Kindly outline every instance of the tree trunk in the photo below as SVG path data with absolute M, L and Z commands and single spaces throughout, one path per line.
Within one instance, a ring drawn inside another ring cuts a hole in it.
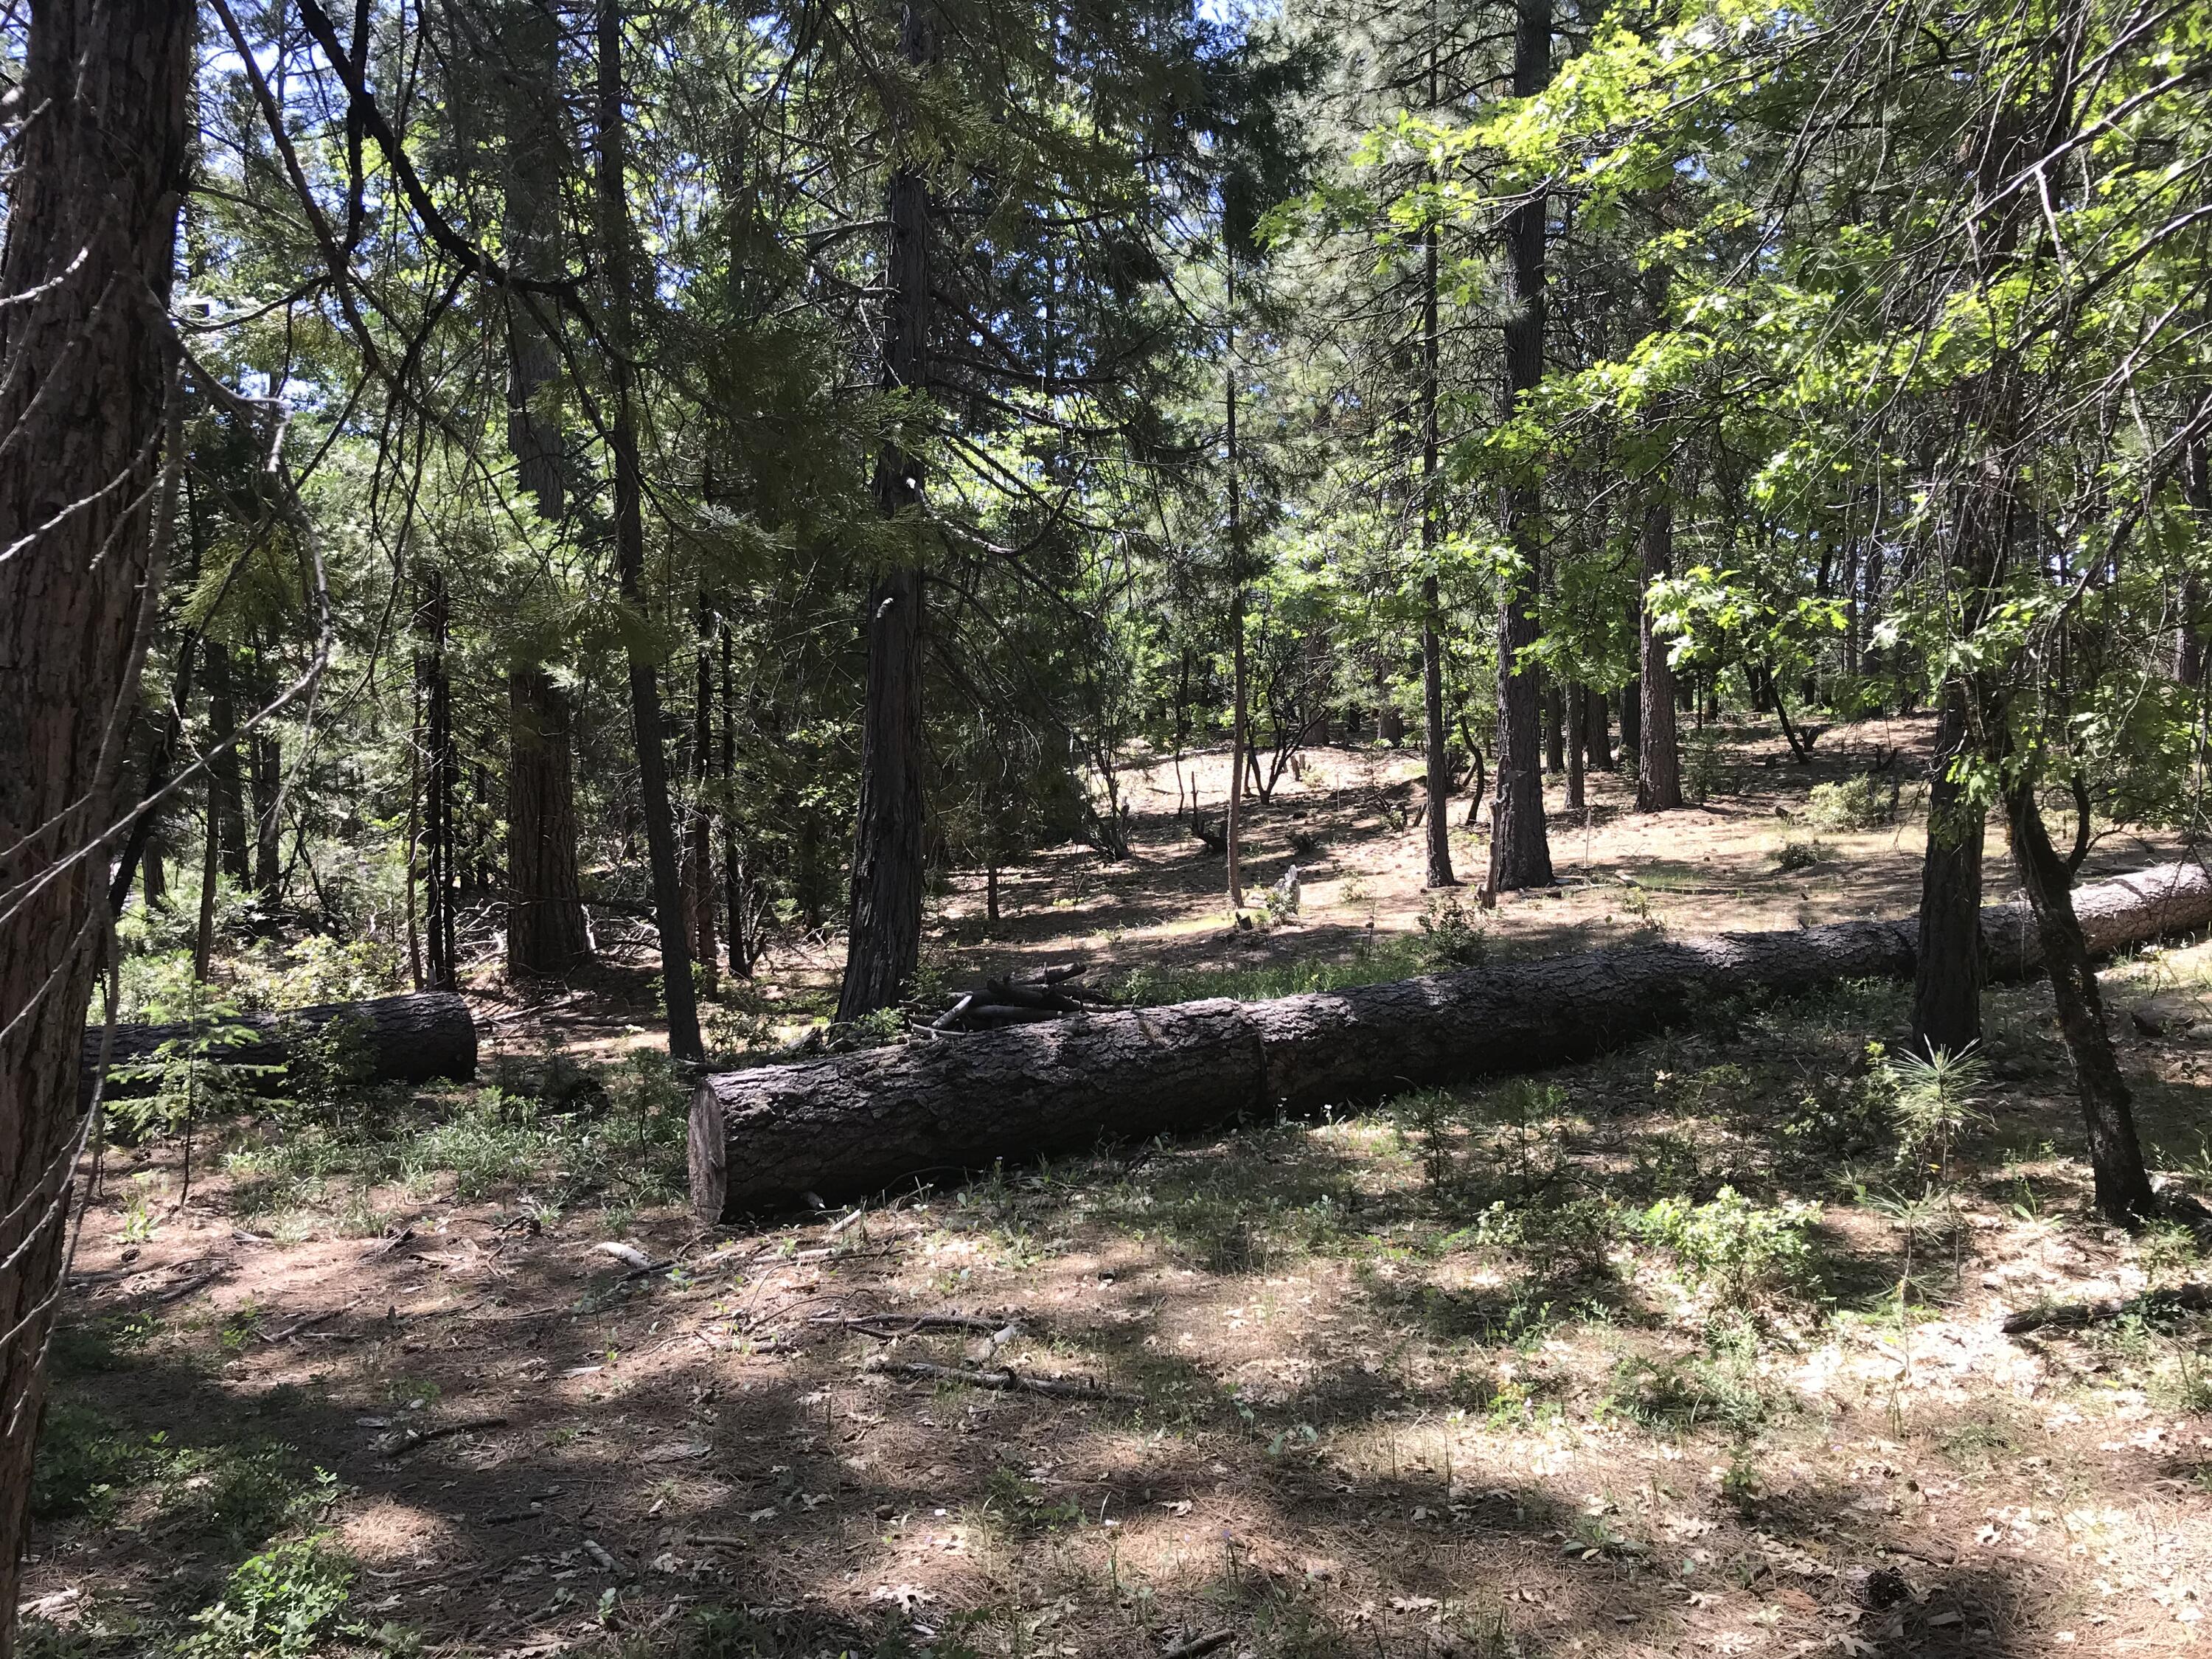
M 696 662 L 693 739 L 693 789 L 689 817 L 685 872 L 694 959 L 700 964 L 702 993 L 711 998 L 718 994 L 719 946 L 714 848 L 714 815 L 710 804 L 714 769 L 713 734 L 714 681 L 712 644 L 714 636 L 707 593 L 701 592 L 696 610 L 697 654 Z
M 426 983 L 431 990 L 452 992 L 458 988 L 457 932 L 457 849 L 453 812 L 459 765 L 450 720 L 450 686 L 445 657 L 449 623 L 447 592 L 442 571 L 426 565 L 417 572 L 418 602 L 412 625 L 416 636 L 416 689 L 422 734 L 422 776 L 424 793 L 422 841 L 424 854 Z
M 567 696 L 542 668 L 514 669 L 508 677 L 510 758 L 508 779 L 507 960 L 511 976 L 558 975 L 590 959 L 576 857 L 577 832 L 572 770 L 571 708 Z
M 1451 860 L 1449 816 L 1450 779 L 1443 698 L 1439 579 L 1434 565 L 1438 538 L 1440 444 L 1438 411 L 1440 388 L 1439 264 L 1438 231 L 1432 221 L 1424 231 L 1422 430 L 1420 534 L 1424 565 L 1422 645 L 1425 722 L 1426 887 L 1457 886 Z M 1433 109 L 1437 95 L 1437 47 L 1432 31 L 1429 55 L 1430 101 Z
M 1556 678 L 1547 673 L 1543 678 L 1540 702 L 1544 724 L 1545 773 L 1554 776 L 1563 775 L 1566 769 L 1566 697 L 1564 689 Z
M 1849 923 L 1663 942 L 1249 1004 L 1218 1000 L 1054 1020 L 981 1035 L 893 1045 L 832 1060 L 709 1075 L 696 1092 L 690 1124 L 691 1194 L 699 1219 L 711 1224 L 786 1205 L 807 1191 L 826 1198 L 871 1193 L 907 1177 L 1212 1125 L 1232 1117 L 1364 1103 L 1413 1088 L 1536 1068 L 1589 1054 L 1686 1018 L 1706 999 L 1745 994 L 1797 994 L 1844 980 L 1904 977 L 1913 970 L 1915 924 L 1909 920 Z M 2212 873 L 2179 863 L 2100 884 L 2077 896 L 2084 948 L 2100 952 L 2212 922 Z M 2027 909 L 2005 906 L 1983 917 L 1991 960 L 2006 976 L 2025 976 L 2043 962 L 2042 938 Z
M 1504 526 L 1514 558 L 1504 572 L 1498 642 L 1499 684 L 1496 796 L 1492 807 L 1489 891 L 1549 886 L 1553 884 L 1539 757 L 1539 674 L 1520 654 L 1539 637 L 1534 594 L 1542 553 L 1541 483 L 1529 477 L 1515 479 L 1504 491 Z M 1513 305 L 1504 330 L 1507 378 L 1504 412 L 1510 419 L 1524 395 L 1540 385 L 1544 368 L 1547 200 L 1540 187 L 1532 199 L 1514 209 L 1508 220 Z M 1547 87 L 1551 79 L 1552 0 L 1516 0 L 1513 86 L 1516 97 L 1532 97 Z
M 161 0 L 43 0 L 31 10 L 12 96 L 20 112 L 9 153 L 8 229 L 0 268 L 0 425 L 11 448 L 0 482 L 0 887 L 7 897 L 0 938 L 0 1659 L 13 1654 L 33 1449 L 42 1398 L 42 1368 L 83 1124 L 77 1093 L 86 1009 L 103 949 L 125 721 L 110 717 L 131 704 L 161 582 L 161 533 L 174 507 L 173 486 L 153 491 L 173 341 L 166 322 L 185 143 L 192 8 Z
M 476 1073 L 478 1042 L 468 1005 L 458 994 L 431 993 L 283 1010 L 220 1022 L 249 1028 L 253 1036 L 236 1047 L 220 1049 L 213 1056 L 225 1064 L 272 1066 L 288 1064 L 296 1036 L 343 1020 L 360 1045 L 365 1082 L 423 1083 L 434 1079 L 471 1080 Z M 161 1043 L 192 1035 L 192 1025 L 121 1025 L 115 1029 L 106 1097 L 112 1098 L 152 1093 L 155 1085 L 149 1080 L 123 1081 L 112 1075 L 115 1069 L 154 1060 Z M 82 1045 L 82 1092 L 88 1097 L 99 1060 L 99 1032 L 89 1032 Z M 275 1077 L 258 1085 L 260 1092 L 282 1094 L 285 1079 Z
M 860 778 L 846 963 L 836 1018 L 844 1022 L 896 1004 L 909 994 L 919 959 L 924 875 L 925 802 L 921 775 L 925 575 L 919 568 L 886 571 L 871 586 L 866 628 L 867 651 Z M 928 356 L 930 305 L 930 204 L 927 178 L 911 157 L 903 157 L 887 189 L 884 319 L 880 382 L 884 392 L 927 395 L 931 381 Z M 887 519 L 921 515 L 925 474 L 921 459 L 887 441 L 878 455 L 873 484 L 876 506 Z M 922 0 L 908 0 L 902 13 L 901 47 L 907 64 L 918 71 L 935 58 L 935 43 Z
M 265 725 L 252 734 L 247 746 L 247 779 L 254 820 L 252 886 L 264 902 L 274 905 L 280 901 L 283 787 L 283 756 L 280 738 Z M 254 653 L 251 696 L 257 708 L 273 702 L 276 693 L 258 645 Z
M 1636 761 L 1640 776 L 1641 727 L 1641 678 L 1632 678 L 1618 693 L 1618 709 L 1622 761 Z
M 2033 913 L 2059 1025 L 2074 1070 L 2094 1174 L 2095 1206 L 2107 1221 L 2133 1230 L 2156 1218 L 2160 1207 L 2145 1169 L 2133 1121 L 2130 1093 L 2121 1074 L 2106 1018 L 2088 942 L 2076 913 L 2069 872 L 2049 840 L 2030 781 L 2015 784 L 2007 793 L 2011 844 Z
M 620 593 L 627 606 L 642 611 L 645 557 L 641 466 L 635 423 L 631 315 L 634 296 L 632 234 L 628 206 L 622 57 L 623 0 L 602 0 L 597 23 L 597 159 L 600 254 L 605 277 L 610 343 L 608 367 L 616 404 L 609 441 L 614 471 L 614 529 Z M 659 684 L 653 663 L 634 637 L 627 647 L 630 698 L 640 769 L 641 808 L 647 830 L 671 1056 L 681 1063 L 703 1062 L 679 877 Z
M 1568 685 L 1565 690 L 1566 728 L 1565 743 L 1567 780 L 1566 805 L 1570 811 L 1579 811 L 1585 808 L 1585 759 L 1589 697 L 1587 689 L 1578 683 Z
M 1985 977 L 1976 921 L 1981 909 L 1984 811 L 1967 799 L 1964 782 L 1953 775 L 1953 765 L 1970 752 L 1963 691 L 1955 684 L 1947 688 L 1931 773 L 1920 914 L 1923 947 L 1917 963 L 1912 1019 L 1912 1045 L 1923 1054 L 1940 1049 L 1956 1054 L 1978 1042 L 1982 1034 L 1980 1004 Z
M 1227 251 L 1224 371 L 1231 601 L 1228 617 L 1232 655 L 1232 739 L 1228 790 L 1224 804 L 1224 834 L 1226 890 L 1231 909 L 1241 911 L 1245 901 L 1241 872 L 1242 818 L 1245 762 L 1250 742 L 1247 657 L 1244 639 L 1244 579 L 1237 419 L 1237 381 L 1236 369 L 1236 257 L 1233 248 Z
M 1588 769 L 1607 774 L 1614 769 L 1614 763 L 1610 738 L 1607 694 L 1594 688 L 1584 688 L 1584 741 Z
M 1645 504 L 1640 537 L 1642 591 L 1646 599 L 1638 605 L 1640 726 L 1638 735 L 1638 808 L 1644 812 L 1672 810 L 1683 805 L 1677 724 L 1678 691 L 1666 641 L 1656 634 L 1647 600 L 1651 585 L 1672 573 L 1672 509 L 1670 501 L 1656 494 Z
M 2205 597 L 2203 581 L 2192 574 L 2184 579 L 2180 596 L 2180 616 L 2175 652 L 2175 678 L 2180 685 L 2199 690 L 2205 685 L 2207 653 L 2204 625 Z M 2188 442 L 2182 476 L 2185 500 L 2196 514 L 2200 525 L 2212 520 L 2212 447 L 2201 434 Z
M 239 757 L 232 659 L 226 646 L 211 641 L 206 648 L 210 698 L 210 744 L 209 770 L 214 787 L 221 872 L 243 890 L 251 885 L 252 874 L 246 835 L 241 769 Z

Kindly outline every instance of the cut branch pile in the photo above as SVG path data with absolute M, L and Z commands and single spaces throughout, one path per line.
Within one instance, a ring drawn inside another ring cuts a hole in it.
M 1054 1020 L 1067 1015 L 1117 1006 L 1109 998 L 1074 983 L 1088 971 L 1088 963 L 1076 962 L 1050 966 L 1027 975 L 987 980 L 984 984 L 959 996 L 948 1009 L 927 1024 L 927 1030 L 939 1033 L 980 1032 Z

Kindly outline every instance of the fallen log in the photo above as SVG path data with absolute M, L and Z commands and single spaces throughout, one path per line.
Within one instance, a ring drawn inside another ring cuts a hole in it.
M 207 1058 L 220 1064 L 276 1067 L 289 1064 L 301 1033 L 317 1034 L 338 1023 L 345 1028 L 345 1042 L 357 1043 L 363 1080 L 419 1083 L 438 1079 L 468 1080 L 475 1076 L 477 1057 L 476 1029 L 467 1005 L 458 994 L 434 993 L 309 1006 L 211 1022 L 220 1026 L 243 1028 L 251 1034 L 240 1044 L 211 1048 Z M 106 1094 L 112 1098 L 152 1093 L 157 1085 L 152 1078 L 126 1074 L 158 1059 L 162 1045 L 191 1038 L 195 1027 L 181 1024 L 123 1024 L 114 1030 Z M 88 1097 L 99 1062 L 103 1033 L 95 1026 L 86 1033 L 82 1049 L 83 1089 Z M 264 1073 L 255 1085 L 263 1092 L 283 1092 L 284 1073 Z
M 1237 1115 L 1364 1103 L 1419 1086 L 1528 1070 L 1584 1056 L 1686 1018 L 1712 1000 L 1748 992 L 1790 996 L 1852 979 L 1909 977 L 1913 970 L 1917 923 L 1906 919 L 1683 939 L 1247 1004 L 1221 999 L 1115 1012 L 1073 1015 L 946 1042 L 890 1046 L 817 1062 L 711 1074 L 696 1090 L 690 1126 L 690 1187 L 695 1212 L 707 1223 L 787 1206 L 808 1190 L 827 1196 L 872 1192 L 919 1173 L 976 1170 L 994 1162 L 1214 1124 Z M 2078 889 L 2075 906 L 2091 949 L 2098 953 L 2212 924 L 2212 875 L 2183 862 Z M 1993 979 L 2021 979 L 2039 967 L 2040 940 L 2024 905 L 1984 909 L 1983 939 Z

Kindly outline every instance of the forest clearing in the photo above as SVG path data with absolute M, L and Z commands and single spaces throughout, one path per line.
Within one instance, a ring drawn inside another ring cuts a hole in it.
M 2203 1641 L 2212 1553 L 2212 7 L 2179 0 L 30 0 L 0 22 L 0 1659 L 1513 1659 L 2179 1653 Z
M 313 1534 L 350 1575 L 344 1622 L 362 1650 L 465 1654 L 1163 1654 L 1227 1632 L 1218 1651 L 1276 1655 L 2158 1652 L 2190 1646 L 2207 1589 L 2212 1408 L 2197 1317 L 2152 1302 L 2085 1327 L 2004 1334 L 2005 1316 L 2192 1282 L 2197 1247 L 2179 1229 L 2130 1237 L 2094 1222 L 2063 1055 L 2031 985 L 1992 992 L 1983 1058 L 1940 1182 L 1921 1192 L 1897 1161 L 1896 1085 L 1868 1040 L 1903 1023 L 1905 987 L 1865 982 L 1780 1004 L 1720 1001 L 1680 1029 L 1574 1066 L 1399 1098 L 1388 1105 L 1100 1149 L 806 1215 L 702 1231 L 685 1210 L 682 1089 L 617 987 L 526 1012 L 487 969 L 480 1085 L 362 1092 L 327 1126 L 252 1111 L 206 1133 L 187 1202 L 176 1143 L 112 1148 L 78 1247 L 36 1498 L 44 1536 L 24 1592 L 46 1652 L 144 1651 L 271 1540 Z M 1079 953 L 1170 994 L 1261 994 L 1435 965 L 1436 935 L 1421 928 L 1420 830 L 1366 812 L 1368 777 L 1326 755 L 1254 833 L 1264 875 L 1297 825 L 1320 836 L 1302 918 L 1250 941 L 1178 879 L 1206 854 L 1173 811 L 1137 815 L 1132 871 L 1081 848 L 1004 872 L 997 939 L 956 890 L 934 924 L 949 983 Z M 1705 925 L 1800 927 L 1881 907 L 1912 890 L 1913 826 L 1817 830 L 1807 792 L 1926 721 L 1840 732 L 1828 769 L 1763 766 L 1779 736 L 1738 731 L 1732 793 L 1663 820 L 1616 808 L 1558 895 L 1502 905 L 1485 921 L 1492 960 Z M 2211 1182 L 2212 946 L 2136 951 L 2105 975 L 2152 1169 Z M 787 1046 L 834 995 L 834 977 L 799 953 L 757 988 Z M 2087 865 L 2135 866 L 2162 849 L 2115 833 Z M 1820 862 L 1780 873 L 1778 852 L 1820 836 Z

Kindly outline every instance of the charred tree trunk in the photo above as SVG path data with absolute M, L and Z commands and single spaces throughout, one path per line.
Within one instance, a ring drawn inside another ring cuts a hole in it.
M 908 994 L 919 959 L 924 875 L 926 805 L 921 775 L 925 580 L 923 570 L 911 566 L 885 572 L 871 585 L 865 627 L 867 651 L 860 776 L 848 921 L 848 955 L 836 1014 L 844 1022 L 896 1004 Z M 926 395 L 931 380 L 928 360 L 930 201 L 927 178 L 911 157 L 904 157 L 890 182 L 886 206 L 885 302 L 880 384 L 884 391 Z M 925 484 L 921 459 L 888 441 L 878 456 L 872 486 L 877 508 L 888 519 L 920 516 Z M 935 58 L 935 44 L 924 0 L 908 0 L 902 14 L 901 51 L 908 65 L 919 70 Z
M 577 832 L 572 766 L 571 708 L 567 696 L 542 668 L 524 668 L 509 673 L 509 736 L 507 957 L 510 975 L 561 975 L 587 960 L 591 954 L 575 854 Z
M 1642 682 L 1640 678 L 1632 678 L 1618 693 L 1621 758 L 1624 763 L 1632 761 L 1636 763 L 1640 779 Z
M 622 45 L 623 0 L 600 0 L 596 38 L 598 203 L 601 258 L 605 276 L 614 412 L 609 439 L 614 472 L 614 532 L 620 592 L 626 605 L 642 610 L 645 556 L 641 464 L 635 424 L 635 373 L 630 355 L 635 283 L 631 226 L 628 206 Z M 631 710 L 640 768 L 641 808 L 647 836 L 671 1056 L 680 1062 L 699 1065 L 703 1060 L 678 863 L 659 688 L 654 664 L 635 641 L 628 652 Z
M 1595 1053 L 1689 1018 L 1706 1000 L 1755 991 L 1794 995 L 1848 979 L 1905 977 L 1913 970 L 1914 921 L 1847 923 L 1640 945 L 1244 1005 L 1223 1000 L 1061 1018 L 984 1034 L 890 1046 L 829 1060 L 709 1075 L 696 1093 L 690 1125 L 691 1193 L 699 1218 L 710 1224 L 788 1204 L 806 1191 L 826 1197 L 868 1193 L 921 1173 L 983 1168 L 995 1161 L 1202 1127 L 1238 1116 L 1364 1103 L 1419 1086 L 1530 1070 Z M 2180 863 L 2097 884 L 2076 896 L 2082 947 L 2098 952 L 2212 922 L 2212 873 Z M 2042 934 L 2026 908 L 2003 907 L 1981 919 L 1997 972 L 2023 977 L 2043 963 Z
M 468 1081 L 475 1076 L 478 1048 L 472 1017 L 465 1002 L 456 994 L 432 993 L 289 1009 L 222 1021 L 223 1026 L 244 1026 L 252 1033 L 244 1042 L 214 1052 L 222 1064 L 278 1066 L 290 1062 L 297 1039 L 340 1024 L 347 1040 L 358 1045 L 362 1081 L 420 1083 L 438 1079 Z M 153 1092 L 152 1080 L 118 1079 L 114 1071 L 155 1060 L 162 1043 L 193 1036 L 195 1028 L 188 1024 L 118 1026 L 114 1034 L 106 1096 L 113 1098 Z M 99 1033 L 87 1033 L 82 1048 L 82 1092 L 88 1098 L 100 1058 Z M 260 1091 L 281 1095 L 287 1086 L 283 1077 L 270 1077 L 256 1084 Z
M 11 450 L 0 483 L 0 890 L 8 896 L 0 933 L 0 1659 L 14 1653 L 33 1442 L 40 1417 L 42 1372 L 83 1121 L 78 1091 L 86 1009 L 104 946 L 125 721 L 109 717 L 131 704 L 161 582 L 161 533 L 174 510 L 174 488 L 154 489 L 173 341 L 165 317 L 186 165 L 186 108 L 193 9 L 166 0 L 43 0 L 29 11 L 11 95 L 20 113 L 9 150 L 8 230 L 0 264 L 0 422 Z
M 2133 1121 L 2131 1096 L 2119 1070 L 2087 942 L 2076 914 L 2069 871 L 2049 840 L 2030 780 L 2008 791 L 2007 807 L 2011 844 L 2033 915 L 2062 1036 L 2069 1054 L 2084 1120 L 2098 1210 L 2108 1221 L 2132 1231 L 2157 1218 L 2160 1206 L 2149 1182 Z

